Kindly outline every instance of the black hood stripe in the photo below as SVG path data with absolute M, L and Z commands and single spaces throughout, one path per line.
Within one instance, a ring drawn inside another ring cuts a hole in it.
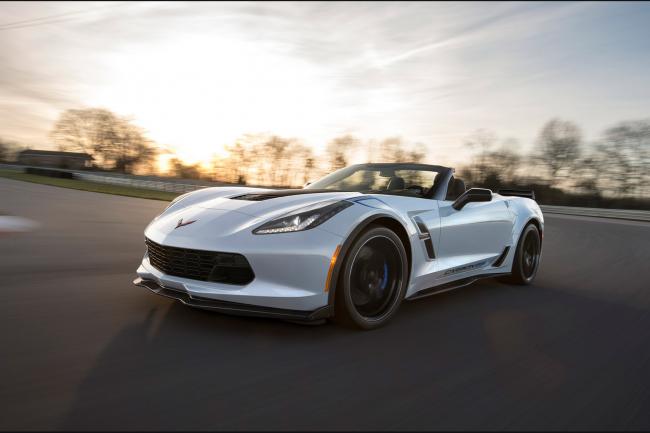
M 230 199 L 253 201 L 261 201 L 269 199 L 297 195 L 307 194 L 330 193 L 334 193 L 338 191 L 322 189 L 283 189 L 285 190 L 267 191 L 259 193 L 249 193 L 237 196 L 230 197 Z

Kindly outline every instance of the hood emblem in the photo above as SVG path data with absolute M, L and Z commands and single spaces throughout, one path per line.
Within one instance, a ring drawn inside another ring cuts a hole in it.
M 173 229 L 176 229 L 180 227 L 188 225 L 193 223 L 197 221 L 196 220 L 192 220 L 184 222 L 183 221 L 182 217 L 178 222 L 175 228 Z

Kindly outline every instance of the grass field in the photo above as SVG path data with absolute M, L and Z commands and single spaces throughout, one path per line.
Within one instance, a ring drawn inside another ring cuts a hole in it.
M 170 201 L 181 193 L 160 191 L 117 185 L 99 183 L 70 179 L 63 179 L 37 175 L 23 173 L 18 171 L 8 170 L 0 170 L 0 177 L 23 181 L 36 183 L 66 188 L 102 193 L 126 196 L 167 201 Z

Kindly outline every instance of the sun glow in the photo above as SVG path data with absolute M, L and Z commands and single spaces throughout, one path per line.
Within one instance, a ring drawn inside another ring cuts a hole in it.
M 268 132 L 293 137 L 317 137 L 323 126 L 328 108 L 332 105 L 328 81 L 314 65 L 261 45 L 234 40 L 186 36 L 152 46 L 133 46 L 110 56 L 106 63 L 111 70 L 109 84 L 92 97 L 92 104 L 107 107 L 119 113 L 132 115 L 135 122 L 150 132 L 151 138 L 171 149 L 186 163 L 208 163 L 212 158 L 226 156 L 225 146 L 245 133 Z M 168 166 L 168 161 L 161 157 L 161 168 Z M 309 143 L 317 148 L 324 143 Z

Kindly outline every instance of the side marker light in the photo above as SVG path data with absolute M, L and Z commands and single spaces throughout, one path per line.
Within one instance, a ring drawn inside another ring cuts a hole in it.
M 341 245 L 338 245 L 335 250 L 330 261 L 330 264 L 327 276 L 325 286 L 325 290 L 324 288 L 325 293 L 329 292 L 329 290 L 331 286 L 331 280 L 333 272 L 339 253 L 340 253 Z

